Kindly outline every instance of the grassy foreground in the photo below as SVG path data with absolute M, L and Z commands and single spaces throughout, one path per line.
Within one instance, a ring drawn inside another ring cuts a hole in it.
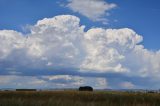
M 0 92 L 0 106 L 160 106 L 160 94 L 138 93 L 131 93 L 113 92 L 109 92 L 105 91 L 101 92 L 99 91 L 89 92 L 69 91 L 45 91 L 29 92 L 3 91 L 5 92 Z

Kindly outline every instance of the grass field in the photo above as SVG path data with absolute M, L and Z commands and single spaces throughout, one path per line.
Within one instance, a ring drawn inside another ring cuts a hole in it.
M 90 92 L 70 91 L 37 91 L 23 92 L 25 91 L 20 92 L 12 91 L 1 91 L 0 94 L 0 106 L 160 106 L 160 94 L 153 93 L 155 94 L 149 93 L 134 93 L 120 92 L 98 91 Z

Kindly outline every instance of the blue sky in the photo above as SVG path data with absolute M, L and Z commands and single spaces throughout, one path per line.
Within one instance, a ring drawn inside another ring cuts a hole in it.
M 118 0 L 120 1 L 114 0 L 108 0 L 108 2 L 115 3 L 119 6 L 118 7 L 111 11 L 111 15 L 106 18 L 109 18 L 109 25 L 103 25 L 99 22 L 93 22 L 85 17 L 79 14 L 72 12 L 70 9 L 66 8 L 60 6 L 59 3 L 66 3 L 66 0 L 15 0 L 11 0 L 13 1 L 7 0 L 0 0 L 0 29 L 12 29 L 20 31 L 22 31 L 23 27 L 29 24 L 33 25 L 34 24 L 39 20 L 48 17 L 52 17 L 57 15 L 68 14 L 72 14 L 77 16 L 81 18 L 81 24 L 84 24 L 88 28 L 95 26 L 102 26 L 108 28 L 123 28 L 125 27 L 134 29 L 137 33 L 141 34 L 144 38 L 144 39 L 143 43 L 146 48 L 153 50 L 158 50 L 160 47 L 159 38 L 160 40 L 160 29 L 159 31 L 160 24 L 160 20 L 159 22 L 160 16 L 160 9 L 159 5 L 160 1 L 158 0 L 140 0 L 142 1 L 136 0 Z M 115 23 L 114 20 L 118 20 Z
M 89 85 L 99 89 L 105 88 L 122 89 L 142 88 L 143 89 L 156 89 L 160 88 L 159 82 L 160 80 L 160 42 L 159 44 L 160 36 L 160 13 L 159 0 L 83 0 L 0 0 L 0 88 L 25 88 L 29 87 L 40 88 L 63 88 L 73 87 L 75 88 L 82 85 Z

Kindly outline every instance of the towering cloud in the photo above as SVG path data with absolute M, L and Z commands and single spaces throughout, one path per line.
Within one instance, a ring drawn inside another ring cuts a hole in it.
M 122 66 L 122 62 L 126 60 L 126 54 L 127 54 L 134 49 L 137 44 L 142 41 L 142 37 L 136 34 L 133 30 L 125 28 L 123 29 L 107 29 L 107 30 L 99 28 L 93 28 L 95 29 L 91 29 L 85 33 L 84 37 L 86 48 L 85 47 L 87 54 L 85 61 L 83 63 L 82 67 L 93 70 L 99 70 L 99 72 L 104 71 L 104 72 L 108 71 L 115 72 L 126 72 L 128 71 L 127 67 Z
M 143 38 L 131 29 L 126 28 L 118 29 L 111 29 L 95 28 L 89 29 L 86 33 L 84 30 L 85 27 L 80 25 L 80 19 L 77 17 L 69 15 L 62 15 L 51 18 L 46 18 L 37 22 L 37 24 L 31 26 L 30 33 L 26 35 L 16 31 L 10 30 L 0 30 L 0 65 L 1 69 L 0 73 L 4 74 L 24 75 L 22 70 L 25 69 L 36 70 L 35 75 L 38 75 L 38 70 L 46 70 L 46 73 L 50 72 L 54 72 L 56 70 L 56 74 L 60 74 L 61 72 L 60 70 L 59 73 L 56 69 L 63 70 L 63 72 L 70 70 L 74 71 L 78 73 L 92 73 L 90 76 L 91 78 L 94 73 L 105 73 L 103 74 L 112 73 L 119 73 L 126 76 L 133 77 L 149 77 L 153 79 L 160 79 L 159 75 L 160 73 L 160 51 L 155 51 L 155 52 L 145 49 L 140 43 L 142 42 Z M 52 77 L 53 82 L 59 80 L 63 81 L 67 78 L 61 78 L 65 76 L 60 76 L 60 78 Z M 74 82 L 78 78 L 70 78 L 68 82 Z M 106 83 L 104 79 L 98 79 L 97 81 L 101 80 L 102 83 Z M 40 78 L 44 80 L 50 79 L 47 77 Z M 123 85 L 131 85 L 131 82 Z M 73 76 L 67 76 L 68 78 Z M 50 71 L 47 70 L 50 69 Z

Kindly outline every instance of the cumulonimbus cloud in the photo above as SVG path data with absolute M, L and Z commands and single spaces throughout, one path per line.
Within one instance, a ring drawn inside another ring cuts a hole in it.
M 35 25 L 31 26 L 30 33 L 26 35 L 16 31 L 10 30 L 0 30 L 0 62 L 1 70 L 9 71 L 12 74 L 17 74 L 18 76 L 17 70 L 20 70 L 24 68 L 37 70 L 42 69 L 46 70 L 50 69 L 50 70 L 54 71 L 54 68 L 64 69 L 67 68 L 75 68 L 80 69 L 75 71 L 91 73 L 120 73 L 129 76 L 137 76 L 144 77 L 153 76 L 159 79 L 160 67 L 160 51 L 156 51 L 154 52 L 146 49 L 140 44 L 143 40 L 142 36 L 139 35 L 131 29 L 126 28 L 118 29 L 111 29 L 95 28 L 89 29 L 86 33 L 84 30 L 85 26 L 80 25 L 80 20 L 78 17 L 70 15 L 62 15 L 51 18 L 47 18 L 38 21 Z

